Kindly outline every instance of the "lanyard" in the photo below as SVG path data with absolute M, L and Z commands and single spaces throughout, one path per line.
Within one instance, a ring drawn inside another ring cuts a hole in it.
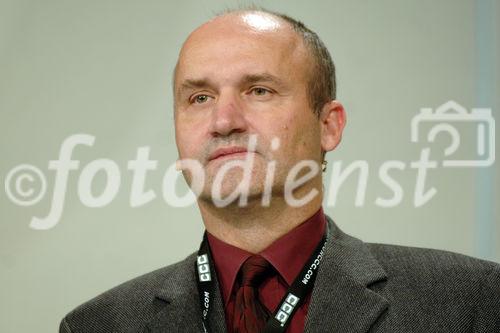
M 317 274 L 316 273 L 323 257 L 324 251 L 328 237 L 329 230 L 327 230 L 311 256 L 302 269 L 286 293 L 273 315 L 267 322 L 263 332 L 266 333 L 272 333 L 285 332 L 292 318 L 296 311 L 300 307 L 307 296 L 313 288 Z M 214 291 L 214 277 L 215 271 L 211 269 L 214 267 L 213 262 L 208 243 L 206 233 L 205 233 L 199 250 L 195 267 L 198 276 L 197 280 L 200 303 L 202 311 L 202 321 L 204 333 L 208 333 L 211 331 L 209 325 L 208 318 Z

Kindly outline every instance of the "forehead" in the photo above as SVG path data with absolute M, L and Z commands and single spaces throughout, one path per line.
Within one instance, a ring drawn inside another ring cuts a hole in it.
M 220 17 L 206 23 L 194 31 L 185 42 L 180 53 L 176 71 L 175 82 L 194 75 L 198 76 L 226 78 L 251 72 L 268 72 L 275 75 L 292 75 L 297 76 L 306 70 L 307 62 L 307 53 L 302 40 L 287 22 L 281 19 L 265 13 L 246 13 L 235 15 L 228 15 Z

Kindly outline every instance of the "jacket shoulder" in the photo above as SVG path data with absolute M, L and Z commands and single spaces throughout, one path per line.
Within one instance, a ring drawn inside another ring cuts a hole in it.
M 391 302 L 387 317 L 387 322 L 393 321 L 411 326 L 418 316 L 408 316 L 407 313 L 420 314 L 420 318 L 446 318 L 447 327 L 453 327 L 452 331 L 493 332 L 500 331 L 500 264 L 446 251 L 411 247 L 367 243 L 370 251 L 387 273 L 387 279 L 385 283 L 378 291 Z
M 476 276 L 480 277 L 500 269 L 500 265 L 496 263 L 471 257 L 466 255 L 456 253 L 442 250 L 404 246 L 381 244 L 371 243 L 367 243 L 371 253 L 388 272 L 410 272 L 417 275 L 439 275 L 456 277 L 456 275 L 466 275 L 470 277 Z
M 66 315 L 60 325 L 60 332 L 117 332 L 136 332 L 141 331 L 144 325 L 156 314 L 159 307 L 156 300 L 157 293 L 161 291 L 166 283 L 175 284 L 176 280 L 182 285 L 181 277 L 192 268 L 195 254 L 191 254 L 184 260 L 148 273 L 125 282 L 105 292 L 82 304 Z

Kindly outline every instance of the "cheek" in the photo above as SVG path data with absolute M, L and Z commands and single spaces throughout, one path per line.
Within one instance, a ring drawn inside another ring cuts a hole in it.
M 196 158 L 200 155 L 200 151 L 202 146 L 202 142 L 195 137 L 197 136 L 191 135 L 184 135 L 186 136 L 180 135 L 177 140 L 177 145 L 180 157 L 183 158 Z
M 316 159 L 319 151 L 321 151 L 320 128 L 317 122 L 304 119 L 301 120 L 289 125 L 285 134 L 284 140 L 287 140 L 286 145 L 289 151 L 290 155 L 300 160 L 307 159 Z
M 297 150 L 296 147 L 298 143 L 298 139 L 296 135 L 293 134 L 292 125 L 290 120 L 281 118 L 278 122 L 278 120 L 270 121 L 268 126 L 266 128 L 265 137 L 263 141 L 264 145 L 268 145 L 264 148 L 269 154 L 269 159 L 280 161 L 279 163 L 283 165 L 289 164 L 289 162 L 294 160 L 294 156 Z M 278 139 L 279 145 L 277 149 L 272 149 L 272 143 L 274 139 Z
M 274 154 L 278 153 L 284 149 L 290 139 L 289 134 L 289 127 L 287 119 L 280 118 L 278 119 L 267 119 L 261 123 L 258 129 L 255 131 L 260 134 L 263 145 L 267 145 L 265 148 L 266 150 L 275 152 Z M 278 139 L 279 144 L 279 148 L 275 150 L 271 149 L 273 139 Z
M 184 126 L 176 125 L 176 136 L 175 134 L 177 147 L 181 159 L 182 158 L 191 158 L 196 156 L 196 148 L 198 144 L 196 143 L 198 139 L 197 138 L 197 133 Z

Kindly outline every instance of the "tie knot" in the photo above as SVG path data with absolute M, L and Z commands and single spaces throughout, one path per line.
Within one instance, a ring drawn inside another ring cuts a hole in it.
M 263 280 L 270 269 L 271 265 L 266 259 L 259 255 L 255 255 L 248 258 L 244 263 L 241 268 L 241 282 L 242 286 L 251 286 L 255 287 Z

